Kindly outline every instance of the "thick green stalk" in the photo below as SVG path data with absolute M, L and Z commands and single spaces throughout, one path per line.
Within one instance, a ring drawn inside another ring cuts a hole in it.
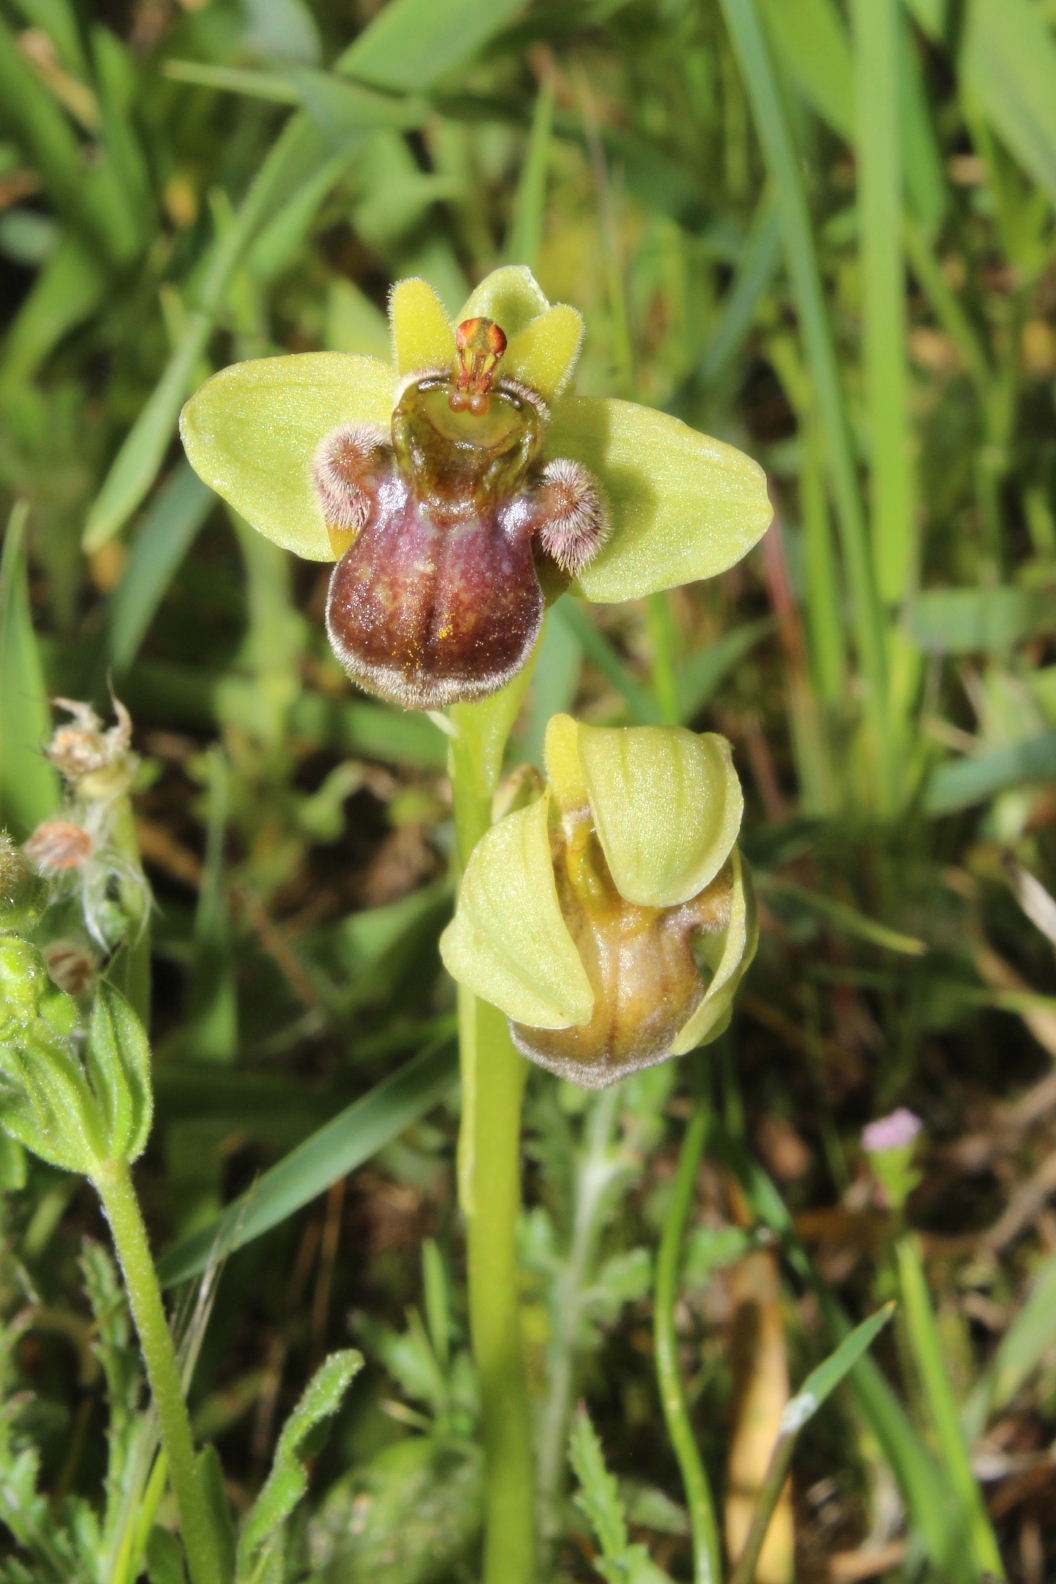
M 101 1166 L 94 1181 L 108 1219 L 121 1267 L 159 1421 L 179 1516 L 184 1547 L 193 1584 L 226 1584 L 199 1476 L 188 1411 L 184 1399 L 177 1356 L 165 1313 L 144 1224 L 127 1163 L 114 1161 Z
M 527 1064 L 512 1044 L 505 1016 L 460 985 L 458 1001 L 462 1097 L 462 1119 L 459 1143 L 459 1197 L 467 1228 L 469 1310 L 472 1345 L 480 1383 L 485 1470 L 485 1534 L 482 1584 L 532 1584 L 535 1574 L 535 1506 L 532 1438 L 520 1318 L 516 1231 L 521 1205 L 520 1172 L 521 1107 Z M 454 706 L 451 770 L 460 860 L 463 867 L 491 821 L 492 798 L 501 772 L 503 749 L 528 680 L 524 672 L 508 689 L 481 704 Z

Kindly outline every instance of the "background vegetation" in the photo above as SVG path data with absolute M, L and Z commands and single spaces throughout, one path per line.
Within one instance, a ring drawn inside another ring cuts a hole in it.
M 4 0 L 0 8 L 0 487 L 11 505 L 0 587 L 0 776 L 5 821 L 21 840 L 56 805 L 47 696 L 127 703 L 142 756 L 138 835 L 153 886 L 157 1121 L 137 1177 L 170 1281 L 202 1270 L 220 1212 L 245 1191 L 194 1374 L 195 1428 L 219 1445 L 236 1503 L 246 1504 L 266 1474 L 277 1427 L 325 1352 L 357 1344 L 368 1360 L 318 1462 L 288 1577 L 412 1584 L 473 1580 L 479 1491 L 452 1157 L 457 1115 L 452 998 L 435 950 L 450 904 L 451 823 L 443 737 L 431 722 L 356 695 L 328 653 L 321 622 L 326 569 L 293 562 L 229 517 L 183 462 L 173 435 L 180 402 L 211 370 L 239 358 L 323 347 L 386 354 L 385 293 L 395 277 L 425 275 L 453 308 L 496 262 L 530 263 L 549 297 L 582 307 L 589 329 L 578 389 L 660 405 L 758 456 L 771 475 L 778 520 L 758 551 L 726 578 L 616 611 L 562 601 L 553 614 L 515 756 L 538 763 L 545 719 L 566 707 L 599 724 L 675 720 L 731 738 L 749 799 L 744 845 L 757 874 L 764 938 L 731 1034 L 717 1047 L 589 1098 L 533 1073 L 525 1145 L 524 1287 L 551 1579 L 689 1577 L 704 1465 L 735 1555 L 793 1389 L 856 1322 L 899 1295 L 897 1318 L 802 1434 L 758 1577 L 782 1581 L 1051 1579 L 1056 1573 L 1052 1443 L 1056 1413 L 1056 963 L 1056 443 L 1053 207 L 1056 202 L 1056 7 L 1043 0 L 588 0 L 575 6 L 522 0 L 184 0 Z M 51 1515 L 101 1487 L 106 1401 L 80 1250 L 104 1229 L 80 1180 L 5 1152 L 0 1313 L 6 1324 L 0 1501 L 30 1502 L 22 1448 L 35 1441 Z M 924 1121 L 907 1230 L 862 1155 L 861 1126 L 904 1103 Z

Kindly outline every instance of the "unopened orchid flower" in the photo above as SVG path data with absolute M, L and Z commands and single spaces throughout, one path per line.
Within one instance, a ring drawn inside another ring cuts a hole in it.
M 540 798 L 496 822 L 477 843 L 463 877 L 454 919 L 441 937 L 441 954 L 451 976 L 508 1015 L 515 1045 L 531 1060 L 584 1087 L 597 1088 L 717 1038 L 729 1022 L 734 993 L 755 952 L 756 934 L 747 878 L 736 845 L 744 803 L 727 740 L 715 734 L 696 734 L 679 727 L 595 728 L 558 714 L 548 725 L 545 748 L 547 784 Z
M 336 560 L 327 603 L 327 629 L 337 658 L 360 687 L 406 707 L 432 708 L 486 696 L 502 687 L 525 664 L 538 638 L 546 604 L 566 587 L 591 601 L 619 601 L 717 574 L 739 560 L 763 534 L 771 516 L 762 470 L 736 449 L 694 432 L 676 419 L 631 403 L 565 395 L 582 339 L 582 316 L 568 305 L 549 305 L 527 268 L 509 267 L 492 272 L 472 294 L 452 325 L 435 292 L 421 279 L 402 280 L 391 294 L 394 365 L 366 356 L 312 352 L 235 364 L 210 379 L 184 409 L 181 430 L 188 457 L 199 475 L 267 538 L 311 560 Z

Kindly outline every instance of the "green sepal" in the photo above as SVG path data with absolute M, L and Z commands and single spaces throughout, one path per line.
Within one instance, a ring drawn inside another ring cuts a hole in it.
M 628 900 L 642 906 L 671 907 L 695 897 L 714 879 L 736 842 L 743 813 L 743 796 L 727 740 L 716 734 L 697 734 L 678 726 L 603 728 L 578 725 L 576 741 L 586 792 L 597 834 L 618 892 Z M 557 779 L 548 758 L 553 722 L 547 733 L 548 767 L 552 779 Z
M 675 1057 L 717 1039 L 730 1023 L 734 995 L 745 972 L 753 959 L 758 941 L 758 928 L 750 875 L 738 850 L 732 852 L 733 884 L 730 902 L 730 919 L 726 930 L 714 934 L 702 933 L 697 938 L 698 955 L 712 975 L 705 996 L 673 1043 L 670 1054 Z
M 535 1027 L 558 1029 L 589 1022 L 595 1001 L 585 969 L 561 912 L 553 869 L 548 828 L 549 794 L 525 808 L 508 815 L 490 828 L 474 848 L 462 880 L 454 919 L 441 936 L 440 953 L 449 974 L 516 1021 Z
M 367 423 L 390 428 L 396 382 L 392 368 L 375 358 L 339 353 L 304 353 L 235 364 L 212 377 L 184 406 L 179 427 L 188 458 L 199 476 L 265 538 L 310 560 L 334 560 L 334 553 L 311 477 L 311 459 L 322 438 L 346 423 Z
M 106 1154 L 106 1139 L 101 1117 L 79 1060 L 68 1043 L 29 1035 L 17 1046 L 0 1046 L 0 1126 L 40 1159 L 65 1170 L 92 1176 Z
M 353 1379 L 362 1367 L 363 1357 L 355 1350 L 345 1350 L 329 1356 L 316 1372 L 284 1426 L 279 1439 L 271 1472 L 244 1521 L 238 1547 L 238 1584 L 249 1584 L 268 1547 L 307 1491 L 307 1462 L 316 1452 L 323 1422 L 335 1414 Z
M 584 464 L 604 488 L 612 531 L 599 553 L 581 573 L 572 590 L 594 602 L 617 602 L 710 577 L 729 569 L 758 542 L 773 518 L 764 472 L 752 459 L 725 443 L 692 430 L 676 418 L 632 403 L 610 399 L 566 398 L 556 407 L 545 450 L 549 457 L 568 457 Z
M 105 981 L 99 985 L 89 1028 L 86 1062 L 95 1097 L 104 1122 L 107 1142 L 107 1159 L 132 1162 L 142 1153 L 149 1136 L 153 1111 L 150 1045 L 140 1020 L 124 996 Z
M 528 266 L 510 265 L 492 271 L 473 291 L 456 317 L 456 325 L 474 317 L 486 317 L 496 322 L 503 330 L 508 340 L 512 340 L 534 319 L 545 313 L 550 305 Z

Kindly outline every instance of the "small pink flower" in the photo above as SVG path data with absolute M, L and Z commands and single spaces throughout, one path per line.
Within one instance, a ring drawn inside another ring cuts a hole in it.
M 919 1117 L 903 1106 L 888 1115 L 869 1123 L 862 1131 L 862 1146 L 868 1154 L 883 1154 L 896 1150 L 909 1149 L 920 1134 L 923 1125 Z

